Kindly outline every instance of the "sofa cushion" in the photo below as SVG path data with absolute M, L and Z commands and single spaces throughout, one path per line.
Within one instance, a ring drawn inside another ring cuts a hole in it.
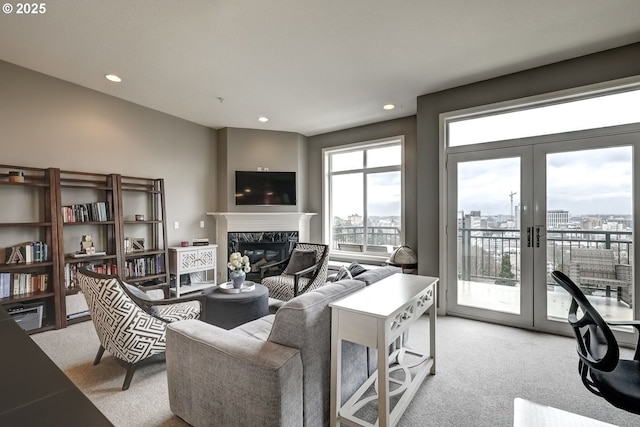
M 254 338 L 265 341 L 268 337 L 271 331 L 273 324 L 274 319 L 275 315 L 268 315 L 261 318 L 254 320 L 231 329 L 232 332 L 245 336 Z
M 383 279 L 393 274 L 402 272 L 402 268 L 391 266 L 384 266 L 386 267 L 374 268 L 366 271 L 358 275 L 355 279 L 365 282 L 367 286 L 378 281 Z

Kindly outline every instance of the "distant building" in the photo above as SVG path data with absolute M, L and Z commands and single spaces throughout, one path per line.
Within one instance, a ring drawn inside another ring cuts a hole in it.
M 565 210 L 548 210 L 547 213 L 547 229 L 561 229 L 566 227 L 569 222 L 569 212 Z
M 357 214 L 353 214 L 348 217 L 348 220 L 351 225 L 357 225 L 355 226 L 363 225 L 363 218 L 361 215 Z

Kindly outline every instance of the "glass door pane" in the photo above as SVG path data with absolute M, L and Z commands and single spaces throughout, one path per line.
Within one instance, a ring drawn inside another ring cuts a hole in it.
M 458 163 L 458 233 L 459 237 L 458 266 L 459 272 L 457 304 L 515 314 L 520 314 L 520 270 L 521 248 L 519 225 L 514 211 L 520 204 L 519 198 L 520 178 L 520 157 Z
M 450 263 L 447 270 L 450 283 L 447 310 L 453 314 L 498 321 L 509 324 L 530 326 L 533 322 L 532 249 L 526 245 L 526 235 L 522 232 L 532 220 L 528 204 L 532 197 L 532 183 L 523 181 L 523 177 L 531 173 L 532 161 L 532 148 L 524 147 L 448 155 L 448 199 L 455 202 L 448 205 L 448 224 L 456 224 L 455 233 L 448 231 L 448 258 L 456 262 Z
M 583 291 L 605 320 L 632 320 L 633 276 L 633 150 L 630 145 L 546 154 L 546 211 L 547 319 L 565 323 L 571 297 L 549 277 L 552 270 L 560 270 L 569 276 Z

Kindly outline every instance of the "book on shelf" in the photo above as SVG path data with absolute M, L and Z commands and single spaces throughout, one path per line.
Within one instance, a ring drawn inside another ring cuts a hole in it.
M 6 248 L 6 264 L 20 264 L 25 263 L 27 264 L 37 262 L 46 262 L 48 257 L 48 246 L 46 242 L 40 241 L 35 241 L 31 242 L 26 242 L 12 247 Z
M 78 204 L 62 206 L 61 211 L 63 223 L 90 222 L 103 222 L 112 220 L 111 214 L 110 203 L 108 202 L 96 202 L 94 203 Z
M 163 254 L 155 254 L 157 255 L 135 259 L 125 262 L 125 277 L 130 278 L 142 277 L 161 274 L 165 272 L 164 258 Z
M 44 292 L 48 290 L 48 284 L 49 274 L 15 273 L 0 273 L 0 297 L 3 298 L 37 292 Z
M 2 272 L 1 274 L 0 272 L 0 298 L 7 298 L 12 295 L 11 294 L 11 273 Z
M 77 272 L 79 268 L 84 267 L 100 274 L 113 275 L 117 275 L 118 273 L 117 265 L 110 263 L 99 264 L 91 263 L 66 263 L 64 271 L 65 288 L 72 290 L 78 288 Z
M 192 243 L 193 246 L 205 246 L 209 245 L 209 239 L 207 238 L 193 238 Z

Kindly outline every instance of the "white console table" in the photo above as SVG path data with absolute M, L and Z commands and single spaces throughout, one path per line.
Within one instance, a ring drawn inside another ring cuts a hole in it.
M 184 294 L 193 292 L 200 291 L 211 286 L 216 285 L 216 269 L 217 245 L 204 245 L 200 246 L 169 247 L 169 272 L 176 276 L 176 286 L 170 290 L 178 297 Z M 190 284 L 181 286 L 180 281 L 180 276 L 188 274 L 190 278 Z
M 436 289 L 439 278 L 397 273 L 331 304 L 332 314 L 331 420 L 330 425 L 334 427 L 340 424 L 351 426 L 388 427 L 395 426 L 428 372 L 435 375 L 436 329 Z M 343 339 L 377 349 L 378 359 L 377 370 L 353 396 L 340 407 L 341 385 L 341 348 Z M 424 312 L 428 312 L 430 329 L 429 355 L 423 355 L 402 346 L 401 336 Z M 354 414 L 377 398 L 378 404 L 378 423 L 357 418 Z M 405 380 L 401 382 L 390 377 L 390 372 L 400 369 L 404 371 Z M 394 407 L 390 407 L 389 395 L 401 395 Z M 367 391 L 374 387 L 378 394 L 370 396 Z M 391 354 L 389 350 L 394 343 L 398 346 Z

